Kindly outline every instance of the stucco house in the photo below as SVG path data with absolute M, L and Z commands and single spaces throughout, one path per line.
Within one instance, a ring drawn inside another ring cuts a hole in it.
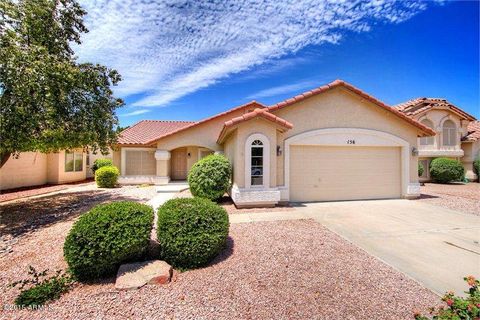
M 185 180 L 191 166 L 199 159 L 211 153 L 223 153 L 232 163 L 233 171 L 231 196 L 237 206 L 273 205 L 285 201 L 320 201 L 417 197 L 420 192 L 417 167 L 419 159 L 424 160 L 426 156 L 425 140 L 438 140 L 438 150 L 454 151 L 437 155 L 459 158 L 468 154 L 466 167 L 470 166 L 470 160 L 478 155 L 478 131 L 469 132 L 469 123 L 475 123 L 473 117 L 451 105 L 444 110 L 438 110 L 439 106 L 428 109 L 429 119 L 434 117 L 435 112 L 444 112 L 455 125 L 453 134 L 446 139 L 457 139 L 451 149 L 443 147 L 443 125 L 451 126 L 450 122 L 438 115 L 434 126 L 420 118 L 424 113 L 409 113 L 406 105 L 391 107 L 344 81 L 337 80 L 329 84 L 270 106 L 253 101 L 197 122 L 144 120 L 122 132 L 117 150 L 113 154 L 113 161 L 121 170 L 121 183 L 149 183 L 164 184 L 172 180 Z M 462 150 L 468 145 L 473 147 L 468 151 Z

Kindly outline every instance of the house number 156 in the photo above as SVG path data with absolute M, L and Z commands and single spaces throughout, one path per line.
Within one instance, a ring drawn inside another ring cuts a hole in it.
M 351 139 L 352 140 L 347 140 L 347 144 L 355 144 L 355 140 Z

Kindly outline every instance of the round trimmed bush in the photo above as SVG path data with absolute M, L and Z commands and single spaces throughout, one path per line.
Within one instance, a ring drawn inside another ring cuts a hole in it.
M 114 166 L 106 166 L 99 168 L 95 173 L 95 180 L 98 187 L 107 188 L 112 188 L 116 186 L 118 180 L 119 174 L 119 169 Z
M 176 198 L 168 201 L 158 209 L 158 221 L 157 230 L 158 240 L 160 244 L 160 254 L 161 258 L 177 268 L 188 269 L 204 266 L 213 260 L 221 251 L 225 247 L 228 235 L 229 227 L 228 215 L 225 209 L 207 199 L 201 198 Z
M 121 201 L 96 206 L 82 216 L 73 226 L 68 235 L 64 244 L 64 255 L 72 275 L 79 280 L 90 280 L 115 274 L 120 264 L 143 257 L 148 247 L 153 220 L 153 210 L 150 206 L 130 201 Z
M 424 166 L 420 163 L 418 163 L 418 175 L 419 177 L 423 175 L 424 171 Z
M 446 183 L 456 181 L 463 181 L 464 177 L 464 168 L 462 164 L 458 161 L 453 159 L 443 158 L 437 158 L 431 161 L 430 168 L 430 174 L 433 180 L 440 183 Z
M 188 181 L 191 193 L 195 196 L 205 198 L 212 200 L 217 200 L 223 196 L 230 186 L 230 178 L 232 174 L 232 169 L 229 161 L 224 155 L 210 155 L 195 163 L 190 170 L 188 177 Z
M 91 168 L 92 171 L 95 175 L 96 170 L 100 169 L 101 167 L 108 166 L 113 166 L 113 162 L 111 159 L 105 158 L 99 158 L 94 161 L 94 163 Z

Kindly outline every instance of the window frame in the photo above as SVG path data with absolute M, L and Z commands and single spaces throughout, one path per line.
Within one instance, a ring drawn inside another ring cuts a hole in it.
M 262 141 L 257 139 L 252 142 L 250 146 L 251 150 L 250 161 L 250 185 L 253 187 L 259 186 L 263 186 L 264 184 L 264 145 Z M 261 151 L 261 155 L 254 155 L 253 148 L 262 150 Z M 261 174 L 256 175 L 252 174 L 255 169 L 256 168 L 260 168 L 260 170 Z M 254 163 L 254 159 L 261 159 L 261 165 L 255 164 Z M 260 178 L 261 183 L 254 182 L 254 178 Z
M 264 135 L 260 133 L 253 133 L 245 140 L 244 151 L 244 161 L 245 167 L 244 178 L 245 176 L 244 184 L 246 189 L 266 189 L 270 188 L 270 161 L 271 155 L 270 142 L 268 138 Z M 262 172 L 263 180 L 261 185 L 253 185 L 251 180 L 252 176 L 252 143 L 257 140 L 263 143 L 262 168 Z
M 70 152 L 65 150 L 64 165 L 64 172 L 67 173 L 83 172 L 84 170 L 83 152 L 78 152 L 72 151 Z M 73 161 L 72 168 L 72 170 L 67 170 L 67 163 L 68 155 L 72 154 L 73 158 L 71 161 Z M 80 170 L 77 170 L 77 162 L 80 162 L 81 164 Z
M 442 146 L 451 147 L 453 147 L 457 145 L 457 127 L 453 120 L 448 119 L 443 122 L 442 127 Z M 452 123 L 452 127 L 448 127 L 444 126 L 448 123 Z M 451 140 L 453 139 L 453 144 L 449 144 L 452 142 Z
M 434 146 L 435 144 L 435 138 L 434 136 L 431 136 L 427 137 L 420 137 L 419 145 L 422 146 Z M 420 123 L 432 129 L 434 129 L 434 125 L 432 121 L 428 119 L 423 119 Z

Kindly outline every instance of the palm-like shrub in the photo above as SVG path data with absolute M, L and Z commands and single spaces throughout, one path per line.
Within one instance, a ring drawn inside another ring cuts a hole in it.
M 201 198 L 176 198 L 168 201 L 158 209 L 158 224 L 157 228 L 158 240 L 160 244 L 160 257 L 175 267 L 183 269 L 188 269 L 203 266 L 208 263 L 219 254 L 221 250 L 225 247 L 229 229 L 229 224 L 228 215 L 225 209 L 207 199 Z
M 98 205 L 85 214 L 74 224 L 67 237 L 64 246 L 64 256 L 68 264 L 70 273 L 80 280 L 88 280 L 113 275 L 121 263 L 142 257 L 146 252 L 149 242 L 153 219 L 153 210 L 150 206 L 130 201 L 122 201 Z
M 453 159 L 443 158 L 437 158 L 431 161 L 430 168 L 430 174 L 433 180 L 440 183 L 446 183 L 456 181 L 462 181 L 464 178 L 464 168 L 462 164 L 458 161 Z
M 230 186 L 230 180 L 232 173 L 232 169 L 229 161 L 224 155 L 210 155 L 195 163 L 190 170 L 188 177 L 188 182 L 192 195 L 205 198 L 212 200 L 217 200 L 223 196 Z

